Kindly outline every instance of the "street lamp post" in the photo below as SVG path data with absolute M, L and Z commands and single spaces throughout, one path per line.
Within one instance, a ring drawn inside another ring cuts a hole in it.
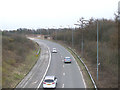
M 73 29 L 72 30 L 72 49 L 74 46 L 74 40 Z M 68 24 L 68 26 L 70 30 L 70 26 Z
M 65 33 L 66 33 L 64 29 L 63 33 L 64 31 L 64 43 L 65 41 Z
M 98 36 L 99 38 L 98 34 L 99 36 L 98 25 L 98 19 L 97 22 L 97 81 L 98 79 L 98 69 L 99 71 L 98 66 L 98 49 L 99 51 L 98 46 L 98 38 L 99 40 Z
M 72 49 L 74 46 L 73 42 L 74 43 L 73 41 L 74 39 L 73 32 L 73 28 L 72 30 Z
M 57 29 L 55 29 L 56 39 L 57 42 Z M 53 28 L 56 28 L 54 25 Z
M 87 25 L 88 24 L 84 22 L 88 22 L 90 20 L 84 20 L 84 18 L 81 18 L 80 21 L 77 22 L 82 24 L 80 25 L 81 24 L 75 24 L 73 25 L 78 25 L 80 27 L 81 25 L 82 30 L 82 36 L 81 47 L 81 51 L 82 55 L 81 53 L 82 57 L 83 57 L 84 52 L 83 54 L 84 48 L 84 40 L 83 29 L 84 29 L 83 25 Z
M 63 38 L 64 43 L 65 41 L 65 30 L 61 28 L 63 28 L 63 26 L 61 24 L 60 27 L 64 35 Z
M 84 44 L 83 33 L 83 21 L 81 26 L 82 28 L 82 44 L 81 42 L 82 46 L 81 44 L 82 48 L 81 47 L 82 54 L 82 58 L 83 56 Z
M 57 39 L 57 28 L 56 30 L 56 41 Z

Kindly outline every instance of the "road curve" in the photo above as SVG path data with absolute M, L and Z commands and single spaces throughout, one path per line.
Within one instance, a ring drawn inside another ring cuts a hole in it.
M 37 62 L 32 69 L 26 76 L 16 87 L 17 88 L 38 88 L 40 84 L 41 83 L 42 83 L 43 76 L 44 76 L 47 71 L 47 70 L 49 67 L 50 60 L 51 58 L 51 54 L 49 48 L 44 44 L 40 42 L 36 42 L 40 45 L 41 49 L 41 53 L 39 58 Z
M 86 84 L 85 83 L 81 72 L 79 67 L 74 58 L 64 47 L 56 43 L 45 40 L 37 40 L 38 42 L 42 42 L 46 44 L 50 49 L 52 52 L 52 48 L 56 48 L 58 52 L 59 53 L 52 53 L 51 63 L 49 69 L 47 73 L 47 75 L 55 75 L 58 79 L 57 89 L 58 88 L 86 88 Z M 67 57 L 65 56 L 70 56 L 72 60 L 72 63 L 70 64 L 65 64 L 64 61 L 64 57 Z M 42 83 L 40 87 L 41 89 L 42 87 Z
M 20 82 L 16 88 L 42 88 L 42 82 L 44 75 L 54 75 L 56 76 L 58 80 L 57 84 L 57 88 L 86 88 L 86 84 L 85 83 L 81 72 L 79 67 L 76 62 L 73 56 L 62 46 L 56 43 L 45 40 L 35 39 L 33 40 L 35 41 L 39 44 L 40 44 L 42 51 L 41 49 L 41 54 L 39 59 L 35 66 L 33 68 L 25 78 Z M 73 62 L 69 64 L 65 64 L 64 61 L 64 57 L 65 57 L 67 56 L 71 57 L 72 61 Z M 50 51 L 52 51 L 52 48 L 56 48 L 58 52 L 56 53 L 52 53 L 51 55 Z

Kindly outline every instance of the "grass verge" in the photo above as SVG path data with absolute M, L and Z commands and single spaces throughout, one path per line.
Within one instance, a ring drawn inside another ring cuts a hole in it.
M 37 57 L 36 54 L 38 50 L 39 47 L 36 43 L 35 48 L 35 49 L 30 51 L 27 55 L 24 61 L 24 62 L 16 64 L 16 67 L 15 67 L 11 65 L 6 64 L 8 63 L 3 62 L 4 67 L 3 68 L 3 73 L 7 72 L 8 73 L 6 78 L 6 76 L 4 77 L 3 75 L 2 80 L 3 78 L 2 82 L 3 80 L 2 84 L 3 82 L 3 88 L 15 88 L 18 84 L 29 72 L 36 63 L 39 57 L 40 53 L 39 54 Z M 9 71 L 13 70 L 12 71 L 12 72 Z

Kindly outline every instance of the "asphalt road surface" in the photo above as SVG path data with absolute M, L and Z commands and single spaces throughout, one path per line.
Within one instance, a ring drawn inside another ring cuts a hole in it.
M 50 65 L 49 69 L 47 73 L 47 75 L 55 75 L 57 78 L 58 79 L 57 88 L 84 88 L 86 87 L 82 76 L 80 72 L 80 69 L 77 64 L 73 57 L 65 48 L 58 44 L 53 42 L 42 40 L 37 40 L 46 44 L 47 44 L 50 49 L 51 52 L 52 50 L 52 48 L 56 48 L 57 49 L 57 53 L 52 53 L 52 56 Z M 65 57 L 67 56 L 71 57 L 72 61 L 72 63 L 66 63 L 65 65 L 64 61 L 64 57 Z M 41 89 L 42 87 L 42 83 L 40 87 Z
M 80 69 L 72 55 L 62 46 L 56 43 L 50 41 L 44 40 L 36 39 L 34 40 L 40 44 L 41 43 L 44 43 L 48 48 L 48 49 L 46 48 L 47 52 L 46 50 L 47 54 L 49 51 L 49 55 L 46 56 L 49 57 L 49 61 L 47 57 L 47 61 L 50 63 L 45 62 L 47 63 L 45 67 L 45 68 L 43 67 L 39 68 L 41 69 L 43 68 L 43 71 L 46 74 L 43 74 L 42 79 L 40 78 L 39 77 L 40 72 L 39 71 L 35 72 L 32 73 L 36 73 L 34 77 L 31 77 L 31 79 L 26 81 L 27 84 L 23 87 L 18 85 L 19 87 L 17 88 L 42 88 L 42 81 L 45 75 L 53 75 L 57 77 L 57 88 L 86 88 L 86 86 L 81 72 Z M 64 63 L 64 57 L 65 57 L 67 56 L 71 57 L 72 62 L 70 63 Z M 56 48 L 57 49 L 57 53 L 52 53 L 52 48 Z M 42 62 L 39 62 L 40 66 L 41 65 L 40 63 Z M 42 45 L 42 47 L 44 47 L 43 44 Z M 46 69 L 48 70 L 44 70 L 44 69 Z M 48 66 L 49 64 L 49 68 Z M 38 68 L 37 70 L 39 70 Z

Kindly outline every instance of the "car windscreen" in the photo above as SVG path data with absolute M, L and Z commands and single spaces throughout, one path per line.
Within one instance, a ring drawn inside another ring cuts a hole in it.
M 66 60 L 70 60 L 70 58 L 65 58 Z
M 49 80 L 45 80 L 45 82 L 54 82 L 54 80 L 53 80 L 47 79 Z

